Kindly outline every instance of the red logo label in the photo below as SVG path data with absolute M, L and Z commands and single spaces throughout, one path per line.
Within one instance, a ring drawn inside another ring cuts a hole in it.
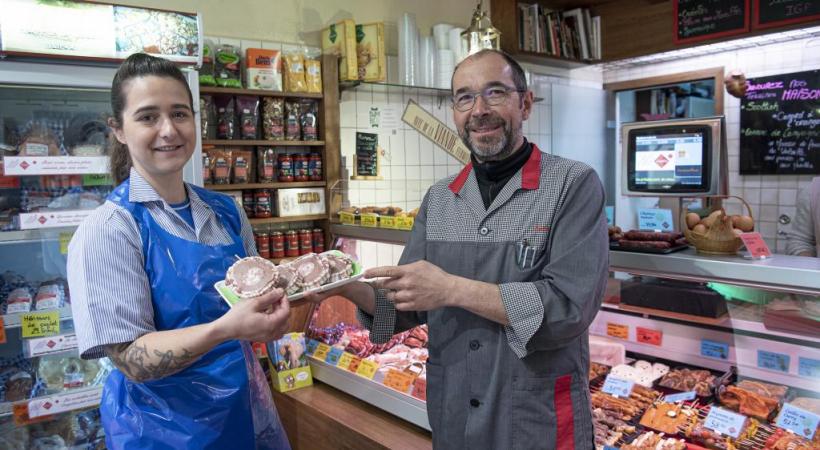
M 541 225 L 537 225 L 533 227 L 535 232 L 540 232 L 547 233 L 550 231 L 550 227 L 548 226 Z
M 42 224 L 44 224 L 47 220 L 44 216 L 40 216 L 37 220 Z
M 48 410 L 53 406 L 50 402 L 46 402 L 43 406 L 46 410 Z
M 56 344 L 57 345 L 53 340 L 49 340 L 51 341 L 48 341 L 47 345 L 49 348 L 53 348 Z
M 25 161 L 23 161 L 20 165 L 24 170 L 28 168 L 29 166 L 29 164 Z
M 662 168 L 670 161 L 665 157 L 666 156 L 660 155 L 655 161 L 658 166 Z

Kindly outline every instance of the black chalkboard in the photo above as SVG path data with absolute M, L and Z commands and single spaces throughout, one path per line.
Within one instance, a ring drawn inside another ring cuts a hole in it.
M 814 0 L 754 0 L 755 12 L 754 27 L 762 29 L 772 27 L 815 20 L 820 20 L 820 1 Z
M 378 150 L 378 134 L 358 132 L 356 134 L 356 167 L 355 177 L 379 177 Z
M 749 31 L 750 21 L 750 13 L 749 0 L 674 0 L 674 40 L 676 44 L 694 42 L 737 34 Z
M 820 174 L 820 70 L 809 71 L 749 79 L 747 93 L 741 101 L 740 122 L 740 174 Z

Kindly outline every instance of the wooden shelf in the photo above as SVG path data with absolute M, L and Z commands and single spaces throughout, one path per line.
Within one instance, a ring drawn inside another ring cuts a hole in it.
M 236 184 L 207 184 L 203 187 L 210 190 L 219 191 L 239 190 L 252 189 L 301 188 L 310 187 L 322 187 L 326 186 L 326 181 L 309 181 L 307 182 L 280 182 L 258 183 Z
M 200 94 L 207 94 L 240 95 L 246 95 L 270 97 L 299 98 L 323 99 L 323 94 L 319 93 L 302 93 L 284 92 L 236 88 L 232 88 L 205 86 L 200 86 Z
M 263 218 L 249 219 L 250 225 L 256 225 L 271 224 L 282 223 L 297 222 L 306 221 L 327 220 L 327 215 L 323 214 L 319 214 L 317 215 L 294 216 L 292 217 L 279 217 Z
M 257 146 L 268 147 L 291 146 L 325 146 L 325 141 L 284 141 L 262 140 L 203 140 L 202 145 L 225 146 Z
M 544 53 L 525 51 L 519 51 L 513 56 L 520 62 L 557 67 L 568 69 L 583 67 L 599 62 L 600 61 L 592 61 L 588 62 L 581 60 L 577 60 L 555 56 Z

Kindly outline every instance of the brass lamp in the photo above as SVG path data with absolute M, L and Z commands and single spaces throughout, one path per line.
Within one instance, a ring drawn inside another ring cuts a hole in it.
M 481 0 L 479 0 L 472 17 L 470 26 L 465 31 L 461 32 L 462 47 L 466 52 L 465 56 L 473 54 L 483 49 L 500 49 L 501 32 L 497 29 L 493 27 L 490 19 L 481 7 Z

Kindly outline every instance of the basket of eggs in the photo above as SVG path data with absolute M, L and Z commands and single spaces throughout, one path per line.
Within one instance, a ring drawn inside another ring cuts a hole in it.
M 719 255 L 735 255 L 743 244 L 739 234 L 754 231 L 754 221 L 749 203 L 737 196 L 710 196 L 710 198 L 735 198 L 741 201 L 749 213 L 745 215 L 728 215 L 723 208 L 712 211 L 708 216 L 704 217 L 685 208 L 680 213 L 685 226 L 681 227 L 688 242 L 695 247 L 699 253 Z

